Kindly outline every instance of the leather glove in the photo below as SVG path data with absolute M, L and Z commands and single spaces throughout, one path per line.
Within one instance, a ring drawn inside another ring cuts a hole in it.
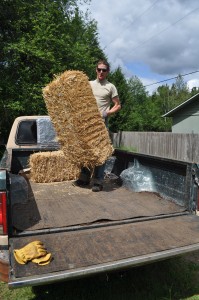
M 47 253 L 46 249 L 44 247 L 43 243 L 39 241 L 34 241 L 28 244 L 24 247 L 20 249 L 16 249 L 12 252 L 14 252 L 14 256 L 18 263 L 23 264 L 25 264 L 33 259 L 38 258 L 42 256 L 45 256 Z
M 50 263 L 52 257 L 51 253 L 47 253 L 46 255 L 38 258 L 33 259 L 32 262 L 37 264 L 40 265 L 46 265 Z

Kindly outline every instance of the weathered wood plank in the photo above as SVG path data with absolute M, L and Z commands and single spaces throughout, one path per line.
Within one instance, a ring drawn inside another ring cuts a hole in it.
M 182 134 L 166 132 L 123 132 L 114 133 L 112 136 L 113 143 L 115 147 L 122 147 L 122 146 L 133 149 L 135 152 L 145 154 L 151 155 L 173 159 L 190 162 L 199 162 L 199 134 Z

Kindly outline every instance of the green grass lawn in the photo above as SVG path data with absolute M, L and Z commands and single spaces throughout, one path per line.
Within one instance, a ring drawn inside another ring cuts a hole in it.
M 32 299 L 37 300 L 43 300 L 47 299 L 52 300 L 65 300 L 125 300 L 181 300 L 199 300 L 199 281 L 198 277 L 199 273 L 199 265 L 181 258 L 176 258 L 137 268 L 134 268 L 128 271 L 117 272 L 106 274 L 102 274 L 94 277 L 64 282 L 57 284 L 43 286 L 22 288 L 10 291 L 5 283 L 0 283 L 0 300 L 28 300 Z

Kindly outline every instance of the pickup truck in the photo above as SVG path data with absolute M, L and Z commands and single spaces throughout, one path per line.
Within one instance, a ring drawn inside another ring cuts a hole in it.
M 178 161 L 115 149 L 113 156 L 106 163 L 104 190 L 98 193 L 93 193 L 89 187 L 78 187 L 74 185 L 74 181 L 43 183 L 32 182 L 28 172 L 30 155 L 39 151 L 55 151 L 60 149 L 52 124 L 48 116 L 23 116 L 15 119 L 8 140 L 5 152 L 1 160 L 0 169 L 0 280 L 8 282 L 9 288 L 15 288 L 48 284 L 71 279 L 94 275 L 100 273 L 131 268 L 199 250 L 199 218 L 197 214 L 198 206 L 198 177 L 199 173 L 197 163 Z M 47 249 L 52 255 L 53 259 L 48 265 L 40 266 L 31 262 L 24 265 L 18 264 L 13 255 L 13 249 L 19 249 L 36 240 L 42 241 Z

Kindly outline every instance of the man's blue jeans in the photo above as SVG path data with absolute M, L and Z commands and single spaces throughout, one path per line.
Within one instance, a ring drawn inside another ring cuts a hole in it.
M 95 167 L 93 175 L 93 183 L 96 184 L 103 184 L 104 176 L 104 172 L 106 163 L 102 164 L 104 165 L 97 166 Z M 89 182 L 91 178 L 91 174 L 90 170 L 84 167 L 83 167 L 81 171 L 81 173 L 79 179 L 85 182 Z

